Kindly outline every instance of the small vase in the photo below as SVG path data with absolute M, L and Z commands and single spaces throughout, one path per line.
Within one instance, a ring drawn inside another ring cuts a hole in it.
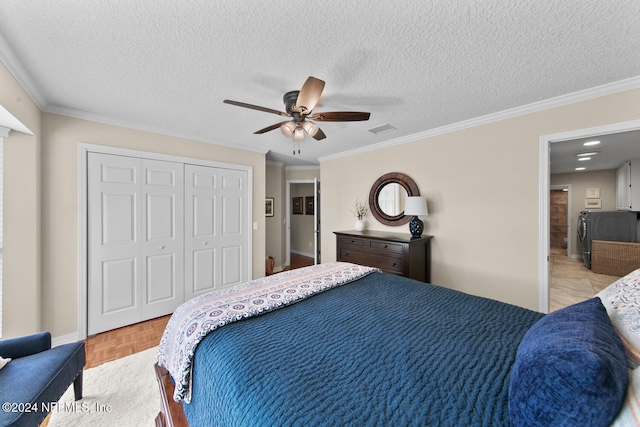
M 362 220 L 357 220 L 355 223 L 355 230 L 358 231 L 363 231 L 365 226 L 364 221 Z

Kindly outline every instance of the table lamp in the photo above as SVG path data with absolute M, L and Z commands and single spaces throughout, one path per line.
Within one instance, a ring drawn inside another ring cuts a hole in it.
M 413 239 L 421 237 L 424 227 L 424 223 L 417 217 L 420 215 L 428 215 L 426 199 L 420 196 L 411 196 L 406 199 L 404 215 L 414 215 L 409 224 L 409 228 Z

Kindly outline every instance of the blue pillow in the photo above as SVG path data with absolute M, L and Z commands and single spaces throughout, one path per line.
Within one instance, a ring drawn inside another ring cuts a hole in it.
M 613 328 L 606 311 L 598 297 L 554 312 L 544 317 L 531 327 L 520 343 L 511 375 L 509 390 L 509 409 L 512 426 L 608 426 L 620 410 L 624 400 L 628 382 L 628 371 L 623 343 Z

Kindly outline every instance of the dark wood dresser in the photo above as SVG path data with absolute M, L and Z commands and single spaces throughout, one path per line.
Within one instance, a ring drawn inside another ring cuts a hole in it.
M 407 277 L 425 282 L 430 282 L 430 241 L 432 236 L 423 235 L 421 238 L 413 239 L 410 234 L 397 233 L 378 231 L 341 231 L 335 232 L 337 241 L 337 261 L 341 261 L 380 268 L 383 272 Z

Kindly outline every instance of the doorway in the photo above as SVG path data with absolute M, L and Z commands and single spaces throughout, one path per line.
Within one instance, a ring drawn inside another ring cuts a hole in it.
M 313 264 L 320 264 L 320 183 L 317 178 L 312 180 L 287 180 L 286 189 L 286 266 L 292 265 L 291 254 L 313 259 Z
M 549 297 L 551 248 L 550 237 L 551 233 L 550 218 L 550 152 L 551 144 L 560 143 L 575 139 L 592 137 L 623 132 L 640 130 L 640 120 L 635 120 L 614 124 L 565 132 L 556 134 L 544 135 L 539 138 L 539 256 L 539 312 L 549 313 L 550 302 Z

